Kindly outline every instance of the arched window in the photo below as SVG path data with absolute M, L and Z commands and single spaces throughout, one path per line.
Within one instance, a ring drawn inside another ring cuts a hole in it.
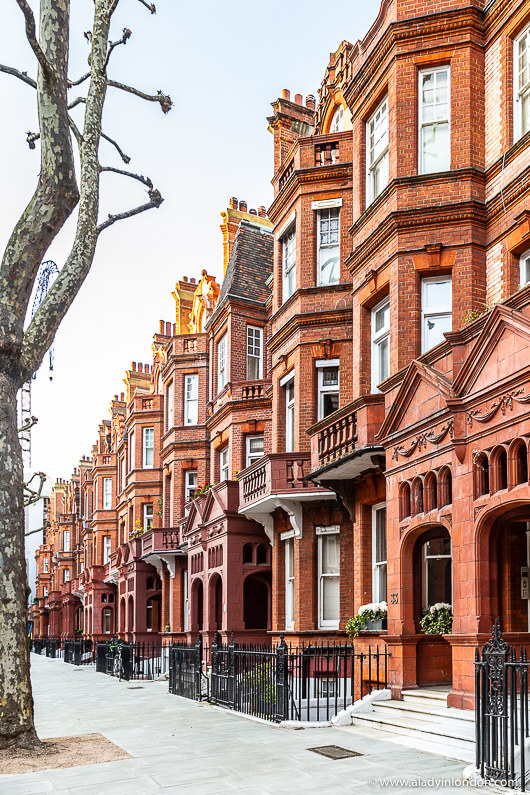
M 252 563 L 253 555 L 253 545 L 249 543 L 245 543 L 243 547 L 243 563 Z
M 452 504 L 452 474 L 449 467 L 444 467 L 440 470 L 439 477 L 439 492 L 438 501 L 439 507 L 441 507 Z
M 424 511 L 427 513 L 437 508 L 437 482 L 435 473 L 431 471 L 425 477 L 423 487 L 423 497 Z
M 496 492 L 507 488 L 507 456 L 506 449 L 500 445 L 492 452 L 491 457 L 492 481 L 492 490 Z
M 267 565 L 267 550 L 264 544 L 259 544 L 257 548 L 256 563 L 259 565 Z
M 437 603 L 443 603 L 452 604 L 452 558 L 451 543 L 448 533 L 444 533 L 437 537 L 431 538 L 423 543 L 421 551 L 422 565 L 422 612 L 426 612 L 430 607 Z
M 400 505 L 400 520 L 410 517 L 411 513 L 411 493 L 410 486 L 408 482 L 402 482 L 400 489 L 399 499 Z
M 489 480 L 489 463 L 487 453 L 482 452 L 475 458 L 474 467 L 474 491 L 475 499 L 483 495 L 487 495 L 490 491 Z
M 423 512 L 423 484 L 421 478 L 418 477 L 413 480 L 412 485 L 412 512 L 411 512 L 413 516 Z
M 509 456 L 510 485 L 514 486 L 528 482 L 528 453 L 525 441 L 520 439 L 514 441 L 510 447 Z
M 343 131 L 344 109 L 341 104 L 335 111 L 330 122 L 329 133 L 334 133 Z

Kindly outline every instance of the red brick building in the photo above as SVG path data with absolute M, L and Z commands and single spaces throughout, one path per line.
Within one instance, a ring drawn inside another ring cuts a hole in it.
M 75 484 L 55 487 L 51 529 L 39 553 L 38 594 L 47 586 L 52 602 L 39 595 L 40 632 L 71 631 L 72 601 L 84 593 L 85 631 L 99 632 L 105 617 L 94 618 L 97 599 L 114 592 L 113 630 L 134 638 L 162 629 L 174 636 L 219 630 L 277 638 L 282 631 L 294 642 L 345 638 L 344 625 L 363 605 L 387 602 L 387 620 L 364 627 L 358 645 L 386 644 L 390 651 L 390 684 L 395 698 L 406 688 L 443 683 L 451 686 L 449 705 L 471 707 L 473 699 L 473 656 L 498 616 L 509 641 L 529 646 L 530 491 L 528 478 L 530 382 L 530 9 L 524 0 L 445 0 L 427 4 L 413 0 L 383 0 L 371 29 L 357 44 L 342 42 L 326 68 L 318 99 L 284 93 L 272 106 L 274 201 L 266 214 L 234 199 L 222 216 L 224 279 L 221 287 L 204 271 L 198 284 L 185 279 L 176 286 L 176 324 L 163 323 L 155 336 L 153 365 L 134 366 L 127 376 L 127 400 L 114 402 L 109 426 L 103 424 L 92 464 L 77 475 L 81 507 L 72 509 Z M 421 619 L 437 602 L 450 605 L 453 617 L 450 634 L 426 634 Z M 66 566 L 83 565 L 59 546 L 65 520 L 86 564 L 72 588 L 60 580 Z M 114 514 L 104 509 L 105 479 L 111 479 Z M 111 538 L 110 562 L 101 559 L 105 535 Z M 245 582 L 258 616 L 245 610 Z

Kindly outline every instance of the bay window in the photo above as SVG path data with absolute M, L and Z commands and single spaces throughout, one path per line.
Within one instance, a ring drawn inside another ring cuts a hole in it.
M 198 374 L 185 375 L 185 400 L 184 423 L 186 425 L 196 425 L 198 422 Z
M 294 629 L 294 614 L 295 592 L 294 559 L 294 537 L 285 539 L 285 628 L 290 630 Z
M 289 231 L 284 236 L 281 241 L 282 247 L 282 267 L 283 281 L 282 298 L 284 303 L 294 292 L 296 285 L 296 228 L 294 224 Z
M 521 255 L 520 260 L 520 285 L 523 286 L 530 282 L 530 249 Z
M 247 380 L 258 380 L 263 378 L 263 329 L 249 325 L 247 328 Z
M 384 503 L 372 507 L 372 596 L 373 602 L 387 601 L 387 551 L 386 528 L 386 505 Z
M 220 466 L 220 480 L 223 481 L 228 480 L 229 474 L 229 450 L 227 444 L 220 452 L 219 456 Z
M 390 321 L 390 303 L 388 298 L 386 298 L 371 310 L 371 321 L 372 379 L 371 390 L 373 393 L 378 392 L 378 384 L 385 380 L 389 375 L 389 363 Z
M 227 334 L 225 333 L 220 339 L 217 345 L 217 362 L 218 384 L 218 391 L 222 390 L 228 381 L 227 366 Z
M 166 391 L 166 430 L 170 430 L 174 424 L 174 386 L 173 381 L 168 383 Z
M 152 468 L 154 461 L 154 428 L 143 428 L 143 468 Z
M 517 140 L 530 131 L 530 26 L 529 24 L 517 38 L 514 43 L 514 73 L 515 139 Z
M 442 67 L 419 72 L 419 173 L 424 174 L 450 170 L 450 67 Z
M 433 277 L 422 280 L 422 354 L 445 340 L 444 333 L 452 330 L 452 282 L 451 277 Z
M 338 207 L 322 208 L 318 214 L 318 283 L 323 286 L 338 283 L 340 275 L 340 242 L 339 235 L 340 231 L 339 224 L 340 211 Z
M 374 201 L 387 185 L 389 178 L 389 130 L 388 107 L 388 97 L 386 97 L 369 119 L 367 123 L 367 205 Z
M 112 507 L 112 479 L 107 477 L 103 479 L 103 510 L 110 510 Z
M 319 421 L 335 411 L 339 408 L 339 360 L 322 360 L 316 362 L 318 377 L 318 419 Z
M 316 527 L 318 542 L 318 628 L 329 628 L 338 629 L 340 618 L 340 527 L 336 525 L 327 527 Z
M 247 467 L 264 456 L 264 438 L 263 434 L 258 436 L 247 436 L 246 441 L 246 465 Z

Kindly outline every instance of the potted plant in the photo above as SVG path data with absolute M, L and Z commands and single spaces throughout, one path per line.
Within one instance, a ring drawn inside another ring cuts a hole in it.
M 357 616 L 350 618 L 347 623 L 345 628 L 351 640 L 359 635 L 360 631 L 376 631 L 386 629 L 387 623 L 387 603 L 384 601 L 377 603 L 370 603 L 359 607 Z
M 452 606 L 447 603 L 436 603 L 430 607 L 427 612 L 420 621 L 420 625 L 423 631 L 427 634 L 451 634 L 453 621 Z
M 135 523 L 135 527 L 134 530 L 130 531 L 129 535 L 129 539 L 134 539 L 138 538 L 145 532 L 145 528 L 143 528 L 139 519 L 137 519 Z
M 167 623 L 164 628 L 164 632 L 170 632 L 170 625 L 171 624 Z

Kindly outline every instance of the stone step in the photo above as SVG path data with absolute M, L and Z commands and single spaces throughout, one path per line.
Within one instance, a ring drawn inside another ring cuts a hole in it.
M 461 726 L 456 725 L 456 721 L 449 722 L 421 720 L 417 718 L 402 717 L 398 714 L 394 715 L 387 715 L 374 711 L 370 713 L 359 713 L 352 717 L 353 726 L 368 725 L 373 728 L 409 736 L 416 736 L 421 739 L 436 743 L 443 739 L 443 744 L 449 746 L 469 745 L 474 748 L 474 742 L 475 736 L 474 725 L 463 721 Z
M 448 691 L 443 689 L 437 690 L 438 689 L 416 688 L 418 689 L 402 690 L 401 693 L 402 698 L 405 702 L 411 700 L 431 703 L 438 702 L 443 703 L 444 707 L 447 702 Z
M 385 701 L 374 703 L 373 708 L 374 712 L 384 714 L 411 718 L 438 723 L 447 723 L 457 726 L 461 724 L 474 726 L 474 712 L 470 710 L 461 710 L 439 706 L 434 707 L 429 704 L 419 703 L 411 701 L 406 702 L 400 701 Z

